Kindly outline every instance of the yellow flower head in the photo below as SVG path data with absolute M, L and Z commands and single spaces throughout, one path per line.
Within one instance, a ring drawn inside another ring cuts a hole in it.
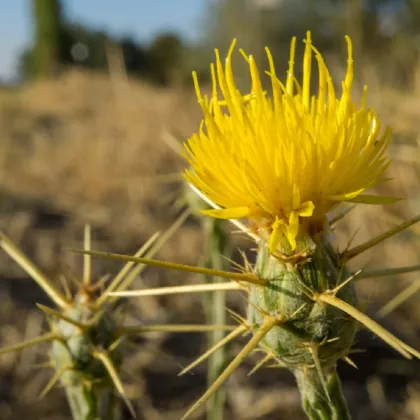
M 296 249 L 296 239 L 299 229 L 310 229 L 312 223 L 319 225 L 329 210 L 340 201 L 376 204 L 391 202 L 388 198 L 361 194 L 368 188 L 377 184 L 390 162 L 386 154 L 392 131 L 388 128 L 380 136 L 380 121 L 374 110 L 366 107 L 366 87 L 359 105 L 353 103 L 351 97 L 353 74 L 352 46 L 350 38 L 346 37 L 348 52 L 347 70 L 342 86 L 341 96 L 337 97 L 329 72 L 319 51 L 313 45 L 308 31 L 303 60 L 303 79 L 301 85 L 296 79 L 294 72 L 295 38 L 291 42 L 289 67 L 285 84 L 277 78 L 271 52 L 266 48 L 269 66 L 268 76 L 271 80 L 271 97 L 263 90 L 259 74 L 254 58 L 241 52 L 249 64 L 252 85 L 249 93 L 243 94 L 236 88 L 231 60 L 235 42 L 231 46 L 223 67 L 219 54 L 216 49 L 216 65 L 211 65 L 213 89 L 210 99 L 201 95 L 196 73 L 193 74 L 197 96 L 204 115 L 200 130 L 185 143 L 186 157 L 191 166 L 185 173 L 185 178 L 220 208 L 204 212 L 213 217 L 232 219 L 247 217 L 269 236 L 270 250 L 274 252 L 283 237 L 287 238 L 292 249 Z M 313 54 L 317 63 L 319 78 L 316 94 L 311 97 L 311 71 Z

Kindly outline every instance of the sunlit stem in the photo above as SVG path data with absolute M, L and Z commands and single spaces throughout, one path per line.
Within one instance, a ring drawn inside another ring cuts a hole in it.
M 78 328 L 82 331 L 86 331 L 89 327 L 89 325 L 84 324 L 77 321 L 53 309 L 48 307 L 41 304 L 36 304 L 38 308 L 49 315 L 51 315 L 63 320 L 73 325 Z
M 69 301 L 72 299 L 72 294 L 69 285 L 65 276 L 61 275 L 59 277 L 60 284 L 61 283 L 64 293 L 65 298 L 68 302 Z
M 325 396 L 330 403 L 331 403 L 331 399 L 330 394 L 328 389 L 327 380 L 326 378 L 318 356 L 318 347 L 313 345 L 309 347 L 310 352 L 311 352 L 316 370 L 323 389 Z
M 91 256 L 87 254 L 84 255 L 83 276 L 83 284 L 86 286 L 90 284 L 91 278 Z M 85 225 L 84 234 L 84 249 L 87 251 L 91 250 L 91 230 L 90 225 Z
M 182 225 L 187 219 L 191 214 L 191 208 L 186 208 L 177 218 L 168 229 L 164 232 L 162 234 L 156 242 L 147 253 L 145 256 L 150 257 L 156 253 L 156 252 L 162 248 L 162 247 Z
M 370 278 L 379 277 L 390 276 L 409 273 L 420 271 L 420 265 L 416 265 L 414 266 L 400 267 L 384 269 L 368 271 L 362 271 L 357 275 L 355 279 L 358 280 L 365 278 Z
M 285 365 L 283 363 L 279 362 L 276 362 L 272 364 L 266 366 L 266 368 L 270 369 L 274 369 L 285 368 Z
M 32 346 L 46 342 L 52 341 L 59 338 L 60 337 L 53 333 L 49 333 L 42 335 L 10 346 L 6 347 L 0 349 L 0 355 L 12 352 L 19 351 Z
M 410 359 L 412 354 L 420 359 L 420 353 L 400 340 L 366 315 L 359 311 L 351 305 L 340 299 L 328 293 L 324 293 L 316 296 L 316 300 L 321 301 L 337 308 L 348 314 L 358 321 L 373 332 L 390 346 L 407 358 Z
M 338 214 L 334 217 L 328 222 L 331 227 L 332 227 L 338 222 L 342 219 L 353 210 L 356 206 L 357 205 L 352 205 L 350 206 L 349 206 L 340 213 Z
M 80 254 L 88 253 L 90 255 L 103 258 L 122 261 L 131 261 L 135 263 L 143 264 L 181 271 L 183 271 L 200 274 L 211 276 L 217 276 L 234 280 L 247 282 L 259 285 L 264 285 L 266 282 L 252 273 L 237 273 L 211 269 L 200 267 L 168 262 L 140 257 L 134 257 L 121 254 L 115 254 L 103 252 L 87 251 L 73 249 L 70 251 Z
M 343 360 L 349 365 L 356 369 L 358 369 L 357 365 L 347 356 L 343 357 Z
M 217 351 L 231 341 L 248 330 L 249 327 L 245 325 L 240 325 L 234 329 L 234 330 L 212 347 L 203 354 L 192 363 L 182 370 L 179 374 L 180 376 L 183 375 L 204 361 L 211 356 Z
M 364 252 L 369 249 L 383 241 L 408 228 L 416 223 L 420 221 L 420 215 L 408 220 L 380 235 L 352 249 L 345 251 L 342 255 L 342 259 L 344 262 L 349 260 Z
M 198 293 L 202 292 L 223 291 L 243 289 L 245 288 L 236 282 L 226 282 L 224 283 L 206 284 L 202 284 L 179 286 L 164 287 L 148 289 L 116 292 L 111 293 L 112 296 L 131 297 L 152 296 L 167 295 L 189 293 Z
M 86 323 L 87 324 L 82 324 L 80 325 L 85 325 L 85 328 L 90 328 L 97 324 L 104 315 L 106 312 L 105 308 L 100 308 L 93 312 L 93 313 L 91 317 Z
M 333 289 L 331 291 L 332 294 L 335 295 L 337 294 L 339 290 L 340 290 L 351 281 L 352 281 L 360 274 L 362 270 L 359 270 L 350 276 L 348 278 Z
M 55 373 L 54 375 L 41 392 L 39 396 L 40 399 L 44 398 L 51 390 L 58 381 L 62 375 L 64 373 L 70 369 L 71 369 L 71 366 L 64 366 Z
M 162 134 L 162 139 L 178 156 L 183 157 L 183 153 L 184 149 L 179 141 L 173 134 L 168 132 L 169 131 L 164 131 Z
M 134 326 L 119 327 L 117 331 L 117 335 L 128 335 L 145 333 L 156 332 L 185 332 L 187 333 L 217 331 L 232 331 L 236 326 L 224 325 L 208 325 L 186 324 L 179 324 L 171 325 L 165 324 L 163 325 Z
M 123 386 L 118 374 L 117 370 L 108 354 L 103 351 L 95 351 L 92 355 L 97 359 L 101 361 L 103 365 L 106 369 L 115 387 L 122 397 L 123 397 L 124 401 L 133 417 L 136 417 L 135 412 L 130 402 L 127 397 Z
M 414 282 L 398 294 L 378 311 L 378 315 L 381 317 L 385 317 L 390 313 L 420 290 L 420 282 L 416 281 L 418 282 Z
M 187 412 L 182 418 L 181 420 L 185 420 L 196 410 L 201 406 L 206 403 L 213 394 L 215 392 L 220 388 L 227 379 L 238 367 L 244 360 L 258 345 L 265 336 L 279 321 L 273 317 L 267 317 L 259 329 L 250 340 L 238 354 L 218 378 L 212 385 Z
M 152 258 L 165 244 L 172 236 L 182 225 L 189 216 L 190 216 L 191 212 L 189 208 L 185 209 L 168 229 L 159 236 L 156 241 L 144 255 L 145 258 Z M 141 273 L 145 269 L 145 265 L 136 265 L 121 283 L 117 289 L 118 291 L 122 291 L 127 289 L 132 283 Z
M 240 324 L 245 325 L 247 324 L 247 320 L 239 314 L 236 312 L 228 308 L 226 308 L 227 312 L 231 315 L 234 320 Z
M 112 296 L 111 292 L 116 291 L 123 291 L 128 288 L 137 276 L 139 276 L 146 266 L 144 265 L 138 265 L 132 269 L 135 263 L 130 260 L 123 268 L 114 279 L 105 291 L 97 300 L 97 305 L 101 306 L 107 301 L 114 301 L 118 299 L 117 295 Z M 190 210 L 187 208 L 163 234 L 156 233 L 139 249 L 135 255 L 135 257 L 139 257 L 143 255 L 147 258 L 151 258 L 169 239 L 179 228 L 183 224 L 190 214 Z
M 58 307 L 63 308 L 63 309 L 69 307 L 69 303 L 63 295 L 55 288 L 51 282 L 19 249 L 15 246 L 11 240 L 7 238 L 4 234 L 0 232 L 0 243 L 5 252 L 16 261 L 19 266 L 37 283 Z
M 130 270 L 135 264 L 134 262 L 128 262 L 120 271 L 111 282 L 100 297 L 96 301 L 97 306 L 101 306 L 107 299 L 107 295 L 113 291 L 119 286 L 121 282 Z M 135 257 L 143 255 L 145 251 L 149 248 L 158 237 L 160 232 L 156 232 L 152 237 L 148 239 L 144 245 L 136 252 Z
M 101 361 L 113 381 L 117 391 L 122 395 L 126 394 L 122 383 L 119 378 L 117 371 L 112 361 L 109 357 L 107 353 L 103 351 L 94 351 L 92 355 L 92 356 Z
M 90 286 L 90 290 L 93 292 L 98 290 L 102 290 L 103 289 L 105 284 L 107 283 L 110 278 L 111 277 L 109 273 L 107 273 L 100 277 L 94 284 Z
M 126 337 L 122 336 L 118 338 L 109 346 L 108 345 L 107 351 L 110 353 L 114 352 L 123 342 L 125 338 Z
M 262 367 L 263 365 L 275 357 L 273 353 L 269 353 L 261 360 L 260 360 L 248 374 L 247 376 L 249 377 Z

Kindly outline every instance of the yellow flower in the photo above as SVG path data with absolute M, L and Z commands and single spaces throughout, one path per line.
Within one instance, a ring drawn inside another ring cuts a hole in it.
M 203 212 L 214 217 L 232 219 L 247 217 L 263 231 L 268 232 L 270 249 L 273 253 L 285 236 L 293 249 L 296 249 L 296 239 L 299 229 L 310 229 L 312 223 L 320 223 L 333 206 L 342 201 L 373 204 L 392 202 L 390 198 L 361 194 L 379 182 L 391 160 L 385 155 L 391 136 L 389 127 L 380 136 L 380 121 L 374 110 L 366 107 L 366 86 L 359 106 L 353 103 L 351 97 L 353 74 L 352 46 L 350 38 L 346 37 L 348 49 L 348 64 L 340 98 L 336 95 L 330 74 L 319 51 L 313 45 L 308 31 L 303 60 L 303 79 L 300 85 L 294 74 L 295 38 L 291 42 L 289 67 L 284 85 L 277 77 L 270 51 L 266 48 L 269 66 L 268 76 L 271 80 L 271 97 L 263 90 L 255 59 L 241 51 L 249 65 L 252 86 L 249 93 L 242 94 L 235 85 L 231 60 L 235 42 L 231 46 L 223 67 L 219 54 L 216 49 L 216 65 L 211 64 L 213 88 L 210 99 L 201 95 L 196 72 L 193 76 L 198 100 L 204 115 L 200 130 L 185 143 L 186 157 L 191 167 L 185 171 L 184 177 L 220 208 Z M 311 96 L 311 71 L 313 54 L 317 63 L 319 78 L 315 95 Z

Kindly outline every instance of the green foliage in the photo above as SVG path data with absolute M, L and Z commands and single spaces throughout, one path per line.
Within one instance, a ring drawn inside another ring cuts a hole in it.
M 180 79 L 180 68 L 182 61 L 183 47 L 181 39 L 175 34 L 168 33 L 159 35 L 153 40 L 148 50 L 148 53 L 150 61 L 150 71 L 152 78 L 156 80 L 159 84 L 167 85 Z
M 61 9 L 59 0 L 32 0 L 33 15 L 35 23 L 34 45 L 32 53 L 33 57 L 32 62 L 27 68 L 31 70 L 36 77 L 52 77 L 57 71 L 60 60 L 61 34 Z
M 106 49 L 111 40 L 107 34 L 103 31 L 92 30 L 82 25 L 75 23 L 65 23 L 63 26 L 63 39 L 61 61 L 67 66 L 80 66 L 95 69 L 103 69 L 107 67 Z M 78 48 L 84 50 L 85 54 L 78 51 Z
M 338 287 L 347 278 L 346 271 L 338 265 L 336 256 L 328 244 L 321 242 L 312 245 L 315 249 L 307 261 L 292 265 L 270 255 L 267 249 L 263 247 L 259 251 L 256 268 L 259 277 L 269 281 L 266 287 L 250 286 L 250 304 L 248 308 L 248 320 L 251 325 L 261 326 L 267 315 L 280 317 L 285 322 L 271 329 L 263 341 L 263 346 L 287 367 L 293 369 L 313 368 L 314 356 L 310 350 L 316 348 L 317 356 L 323 369 L 334 367 L 337 360 L 346 356 L 353 342 L 356 331 L 356 321 L 335 308 L 313 300 L 311 293 L 324 293 Z M 353 283 L 348 283 L 338 291 L 339 297 L 356 308 L 357 304 Z

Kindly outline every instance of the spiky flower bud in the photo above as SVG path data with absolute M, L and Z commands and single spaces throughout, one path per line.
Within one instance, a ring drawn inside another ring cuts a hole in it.
M 76 298 L 73 306 L 63 312 L 63 317 L 53 324 L 53 329 L 57 334 L 59 339 L 53 341 L 51 351 L 51 358 L 57 369 L 67 369 L 63 374 L 61 380 L 69 385 L 87 384 L 90 380 L 98 384 L 110 383 L 109 375 L 103 364 L 95 355 L 95 351 L 102 349 L 107 349 L 118 339 L 116 322 L 113 318 L 112 312 L 105 311 L 95 320 L 96 313 L 87 305 L 79 302 Z M 121 363 L 120 350 L 112 352 L 112 360 L 114 365 L 117 369 Z
M 168 267 L 167 263 L 161 263 L 141 256 L 144 252 L 150 257 L 164 244 L 179 227 L 189 214 L 189 210 L 183 212 L 162 235 L 155 234 L 139 249 L 134 257 L 121 256 L 128 262 L 110 282 L 102 293 L 97 293 L 104 285 L 107 275 L 92 284 L 91 279 L 91 255 L 102 255 L 90 250 L 90 228 L 86 225 L 85 234 L 85 250 L 73 250 L 84 254 L 83 282 L 76 282 L 77 288 L 73 296 L 65 279 L 63 283 L 65 294 L 61 293 L 52 283 L 5 235 L 0 232 L 0 245 L 34 280 L 47 294 L 56 305 L 55 309 L 38 304 L 48 317 L 51 331 L 35 338 L 1 349 L 0 354 L 18 351 L 37 344 L 47 342 L 51 342 L 50 361 L 55 373 L 41 394 L 43 397 L 59 380 L 65 390 L 74 420 L 92 420 L 114 418 L 118 415 L 119 404 L 113 394 L 121 396 L 135 418 L 135 413 L 127 397 L 119 376 L 125 348 L 124 343 L 130 336 L 154 331 L 161 332 L 210 332 L 231 331 L 232 327 L 224 324 L 214 325 L 184 324 L 123 326 L 118 321 L 119 297 L 131 292 L 125 290 L 142 271 L 145 265 L 134 265 L 133 260 L 142 263 L 150 263 L 154 261 L 160 266 Z M 157 292 L 153 288 L 141 291 L 150 296 Z M 169 287 L 169 293 L 178 293 L 173 288 Z M 113 258 L 114 254 L 106 254 L 107 258 Z M 225 290 L 225 285 L 221 284 L 219 290 Z M 209 274 L 210 269 L 204 269 L 204 274 Z M 239 278 L 248 278 L 248 275 L 239 275 Z M 178 265 L 184 270 L 188 266 Z
M 130 409 L 132 409 L 125 395 L 119 376 L 124 345 L 115 304 L 108 301 L 108 296 L 98 295 L 97 290 L 103 286 L 103 279 L 93 284 L 91 280 L 91 264 L 89 256 L 85 257 L 83 280 L 77 283 L 77 289 L 73 294 L 64 278 L 65 294 L 55 287 L 49 279 L 4 235 L 0 233 L 0 243 L 3 249 L 26 270 L 55 303 L 56 309 L 38 303 L 38 307 L 47 315 L 51 331 L 43 336 L 6 348 L 0 349 L 0 354 L 21 349 L 42 342 L 51 342 L 49 355 L 50 366 L 56 371 L 40 395 L 45 396 L 56 383 L 60 382 L 66 392 L 73 418 L 80 420 L 95 420 L 103 417 L 102 407 L 110 414 L 116 410 L 117 403 L 107 403 L 107 395 L 117 393 L 124 399 Z M 85 248 L 90 250 L 90 228 L 86 225 L 85 234 Z M 118 285 L 125 278 L 121 276 L 110 286 Z
M 357 326 L 354 319 L 336 308 L 314 300 L 314 295 L 331 291 L 337 288 L 337 296 L 353 306 L 357 306 L 356 296 L 353 283 L 349 282 L 340 288 L 340 284 L 347 278 L 337 262 L 337 257 L 329 245 L 319 238 L 316 243 L 309 238 L 304 238 L 312 243 L 312 250 L 306 251 L 304 256 L 296 257 L 294 261 L 283 261 L 270 253 L 267 247 L 263 246 L 259 249 L 255 270 L 259 277 L 268 283 L 264 286 L 250 285 L 248 313 L 249 323 L 254 326 L 260 326 L 267 315 L 277 317 L 280 324 L 272 328 L 261 343 L 270 352 L 284 365 L 292 369 L 310 368 L 314 367 L 314 357 L 318 359 L 323 367 L 334 366 L 337 360 L 346 355 L 353 342 Z

